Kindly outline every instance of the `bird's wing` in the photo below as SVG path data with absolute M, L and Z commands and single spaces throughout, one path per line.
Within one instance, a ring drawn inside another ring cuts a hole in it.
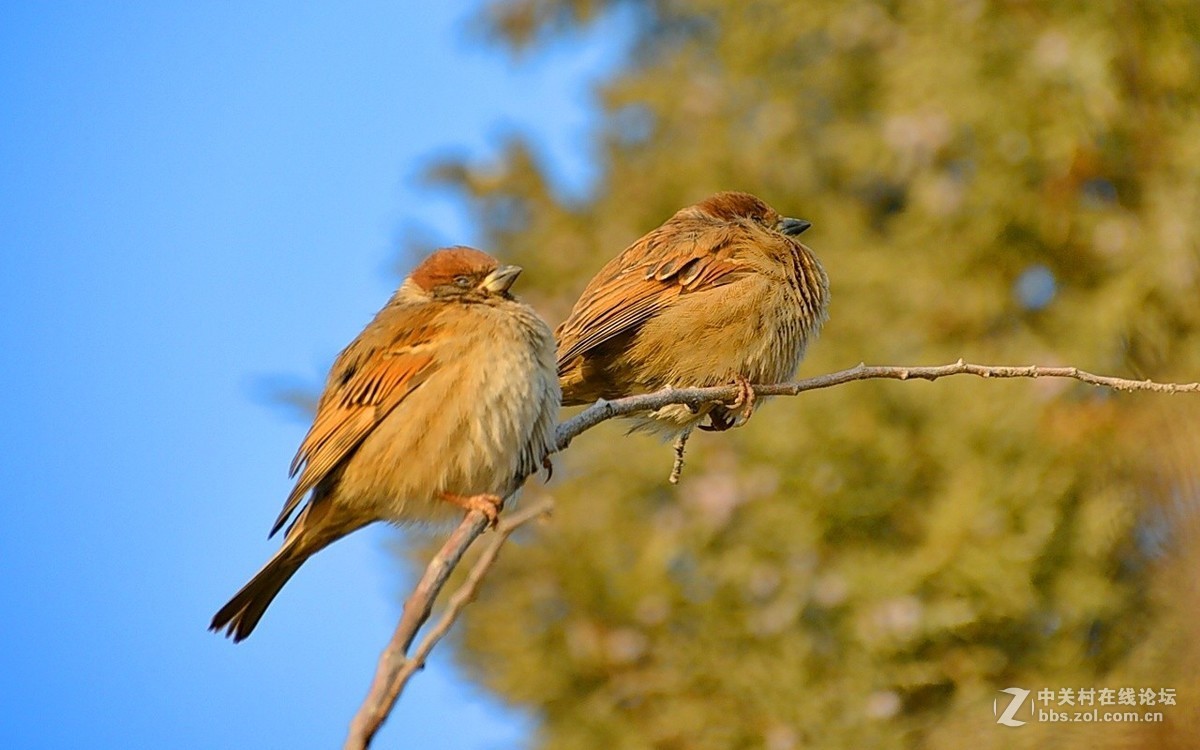
M 569 317 L 557 330 L 559 374 L 563 373 L 572 360 L 611 339 L 637 329 L 679 295 L 725 284 L 735 280 L 746 269 L 734 253 L 737 246 L 737 229 L 727 224 L 669 222 L 644 237 L 607 264 L 588 284 Z
M 293 459 L 290 475 L 299 477 L 271 531 L 274 536 L 300 504 L 305 495 L 346 459 L 378 424 L 430 375 L 435 368 L 431 342 L 438 329 L 432 310 L 422 307 L 400 312 L 399 318 L 386 328 L 401 332 L 382 341 L 370 339 L 370 328 L 341 353 L 334 365 L 311 427 Z

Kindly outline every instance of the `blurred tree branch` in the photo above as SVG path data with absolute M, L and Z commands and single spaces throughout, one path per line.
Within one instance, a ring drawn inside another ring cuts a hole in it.
M 406 600 L 398 626 L 380 659 L 369 693 L 351 723 L 345 750 L 365 750 L 391 711 L 408 680 L 423 664 L 438 641 L 447 633 L 463 609 L 472 600 L 507 538 L 518 528 L 551 512 L 552 502 L 547 500 L 516 512 L 500 521 L 494 538 L 470 570 L 467 579 L 451 597 L 443 614 L 411 656 L 406 655 L 419 629 L 425 623 L 440 592 L 467 550 L 487 530 L 487 518 L 479 511 L 470 511 L 428 564 L 412 595 Z M 1127 392 L 1144 391 L 1159 393 L 1200 393 L 1200 383 L 1165 383 L 1097 375 L 1072 367 L 974 365 L 960 359 L 955 363 L 937 366 L 859 366 L 790 383 L 753 386 L 757 396 L 790 396 L 860 380 L 881 379 L 933 381 L 948 376 L 968 374 L 984 378 L 1065 378 L 1108 389 Z M 732 400 L 738 394 L 736 385 L 703 388 L 673 389 L 596 403 L 557 426 L 557 453 L 565 450 L 578 435 L 610 419 L 678 404 L 698 407 L 707 403 Z

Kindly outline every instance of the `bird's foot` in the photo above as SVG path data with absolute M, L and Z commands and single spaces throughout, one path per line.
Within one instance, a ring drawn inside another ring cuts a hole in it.
M 503 508 L 504 499 L 498 495 L 492 494 L 481 494 L 465 496 L 444 492 L 437 494 L 441 499 L 470 511 L 478 511 L 484 514 L 488 521 L 488 529 L 497 527 L 499 513 Z
M 756 402 L 756 394 L 749 379 L 739 374 L 735 379 L 735 384 L 738 388 L 738 393 L 733 402 L 726 407 L 731 411 L 739 411 L 740 424 L 748 420 L 753 412 Z
M 723 431 L 743 425 L 750 419 L 756 404 L 756 394 L 749 379 L 741 375 L 736 375 L 733 383 L 738 389 L 738 393 L 732 402 L 715 406 L 709 413 L 709 425 L 700 425 L 700 429 L 708 431 Z
M 727 409 L 724 405 L 715 405 L 708 413 L 709 423 L 697 425 L 700 430 L 711 432 L 722 432 L 730 429 L 735 426 L 735 418 L 731 417 Z
M 542 458 L 542 468 L 546 470 L 545 482 L 547 483 L 553 478 L 554 468 L 550 455 L 548 454 Z

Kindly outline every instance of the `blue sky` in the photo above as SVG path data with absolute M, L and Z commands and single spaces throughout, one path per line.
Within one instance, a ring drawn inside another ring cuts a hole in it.
M 4 351 L 0 523 L 0 746 L 52 748 L 338 747 L 398 615 L 403 584 L 383 529 L 356 534 L 315 557 L 284 591 L 252 638 L 237 646 L 204 630 L 211 615 L 275 550 L 265 534 L 289 488 L 286 467 L 307 425 L 262 404 L 262 378 L 285 373 L 316 384 L 330 360 L 360 329 L 393 289 L 397 238 L 413 227 L 447 244 L 480 240 L 460 206 L 414 179 L 431 157 L 451 152 L 487 158 L 503 134 L 517 129 L 534 134 L 564 183 L 582 186 L 588 179 L 589 82 L 617 63 L 613 29 L 544 51 L 517 66 L 465 33 L 470 4 L 355 2 L 332 3 L 3 3 L 0 12 L 0 331 Z M 463 682 L 444 653 L 414 681 L 381 737 L 381 747 L 498 748 L 519 745 L 531 723 Z

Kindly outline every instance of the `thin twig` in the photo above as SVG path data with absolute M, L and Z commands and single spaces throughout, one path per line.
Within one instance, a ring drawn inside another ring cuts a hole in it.
M 471 511 L 432 559 L 412 595 L 406 600 L 400 622 L 380 661 L 368 695 L 353 720 L 345 746 L 346 750 L 365 750 L 392 709 L 407 680 L 420 669 L 439 640 L 447 633 L 463 608 L 471 601 L 509 535 L 519 526 L 549 511 L 546 503 L 532 506 L 500 522 L 497 536 L 480 557 L 460 589 L 452 597 L 445 612 L 423 640 L 412 657 L 405 656 L 420 627 L 425 623 L 442 588 L 468 548 L 486 529 L 487 519 L 481 511 Z M 1067 378 L 1114 390 L 1165 393 L 1200 393 L 1200 383 L 1175 384 L 1095 375 L 1072 367 L 1021 367 L 968 364 L 961 360 L 949 365 L 904 367 L 859 365 L 852 368 L 791 383 L 753 386 L 757 396 L 787 396 L 867 379 L 928 380 L 963 374 L 987 378 Z M 609 401 L 599 401 L 556 427 L 556 453 L 565 450 L 576 436 L 609 419 L 681 403 L 696 408 L 708 403 L 729 401 L 738 395 L 737 385 L 702 388 L 671 389 Z M 676 480 L 682 464 L 683 444 L 676 442 L 676 465 L 671 477 Z
M 791 383 L 753 386 L 757 396 L 792 396 L 802 392 L 827 388 L 853 381 L 873 379 L 933 380 L 954 375 L 968 374 L 986 378 L 1033 378 L 1046 377 L 1069 378 L 1093 385 L 1121 391 L 1148 391 L 1160 393 L 1200 392 L 1200 383 L 1160 383 L 1147 380 L 1133 380 L 1092 374 L 1073 367 L 1009 366 L 991 366 L 966 363 L 960 359 L 956 363 L 937 366 L 869 366 L 862 364 L 852 368 Z M 670 389 L 608 401 L 600 400 L 558 426 L 556 436 L 558 452 L 565 450 L 578 435 L 604 421 L 640 412 L 656 410 L 668 405 L 681 404 L 696 408 L 708 403 L 728 401 L 736 397 L 739 388 L 733 384 L 704 388 Z
M 678 435 L 673 445 L 674 453 L 674 460 L 671 472 L 668 478 L 668 482 L 673 485 L 679 482 L 684 465 L 684 458 L 687 442 L 693 429 L 689 427 Z
M 428 617 L 435 601 L 446 581 L 467 549 L 487 527 L 488 519 L 482 511 L 471 510 L 431 560 L 413 593 L 405 602 L 400 620 L 390 642 L 382 654 L 368 694 L 351 723 L 349 734 L 344 746 L 345 750 L 365 750 L 391 711 L 399 694 L 399 686 L 394 679 L 407 660 L 406 654 L 418 630 Z
M 465 581 L 450 598 L 441 616 L 424 637 L 412 656 L 406 660 L 396 676 L 397 692 L 402 691 L 410 677 L 422 668 L 431 651 L 450 629 L 463 608 L 474 599 L 482 581 L 495 562 L 503 545 L 510 535 L 524 524 L 547 515 L 553 511 L 553 500 L 548 499 L 523 509 L 500 521 L 495 535 L 472 567 Z
M 480 511 L 471 511 L 431 561 L 415 592 L 406 600 L 400 622 L 381 658 L 369 693 L 352 722 L 344 749 L 365 750 L 390 713 L 411 676 L 421 669 L 432 650 L 450 629 L 461 611 L 475 596 L 481 582 L 494 563 L 504 542 L 519 527 L 551 512 L 554 503 L 548 499 L 517 511 L 499 522 L 495 536 L 472 568 L 466 580 L 450 598 L 442 615 L 421 641 L 412 656 L 405 656 L 419 629 L 427 619 L 436 599 L 451 573 L 469 547 L 487 528 L 487 520 Z M 482 524 L 476 523 L 476 514 L 484 519 Z

